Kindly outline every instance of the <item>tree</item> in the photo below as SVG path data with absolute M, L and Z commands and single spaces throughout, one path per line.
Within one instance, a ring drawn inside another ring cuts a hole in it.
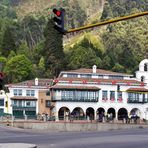
M 120 63 L 115 63 L 114 67 L 112 69 L 113 71 L 118 72 L 126 72 L 125 68 L 123 68 L 125 67 L 119 64 Z
M 43 55 L 40 59 L 38 66 L 38 77 L 44 77 L 45 73 L 45 61 Z
M 69 56 L 69 63 L 68 65 L 69 69 L 75 69 L 83 67 L 84 68 L 89 68 L 93 66 L 93 65 L 97 65 L 99 68 L 101 65 L 101 60 L 100 58 L 96 56 L 95 52 L 90 48 L 88 47 L 89 48 L 85 48 L 81 46 L 75 46 L 72 50 L 70 55 Z
M 63 49 L 63 35 L 56 31 L 53 26 L 54 26 L 54 23 L 52 19 L 49 19 L 48 23 L 45 30 L 45 40 L 44 47 L 42 53 L 43 57 L 44 55 L 45 61 L 45 67 L 47 71 L 48 69 L 48 76 L 58 76 L 59 72 L 64 69 L 65 69 L 65 60 L 64 62 L 65 55 Z
M 11 60 L 10 58 L 6 64 L 4 71 L 6 73 L 8 81 L 11 82 L 18 82 L 23 81 L 27 79 L 30 79 L 32 76 L 32 64 L 30 60 L 24 55 L 18 55 L 14 57 L 11 58 Z
M 3 70 L 7 60 L 6 58 L 1 56 L 0 59 L 0 71 L 4 71 Z
M 3 39 L 2 42 L 2 48 L 1 46 L 2 50 L 2 56 L 3 54 L 6 58 L 8 56 L 11 50 L 16 50 L 16 47 L 13 35 L 12 36 L 11 28 L 9 27 L 7 27 L 4 33 Z

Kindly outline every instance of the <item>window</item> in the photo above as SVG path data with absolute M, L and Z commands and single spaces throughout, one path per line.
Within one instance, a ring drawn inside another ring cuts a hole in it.
M 113 75 L 108 77 L 111 79 L 118 79 L 122 80 L 123 78 L 123 76 L 119 76 L 115 75 L 117 76 Z
M 145 77 L 143 76 L 141 76 L 141 82 L 144 82 Z
M 107 95 L 107 91 L 102 91 L 102 100 L 107 100 L 108 99 Z
M 1 116 L 4 112 L 4 109 L 0 108 L 0 114 Z
M 46 100 L 46 107 L 50 107 L 51 105 L 51 101 L 50 100 Z
M 47 91 L 46 94 L 46 96 L 50 96 L 50 91 Z
M 0 99 L 0 106 L 4 106 L 4 99 Z
M 110 100 L 113 101 L 115 100 L 115 91 L 110 91 Z
M 17 106 L 17 100 L 13 100 L 13 106 Z
M 31 101 L 26 101 L 26 107 L 30 107 L 31 105 Z
M 22 101 L 20 99 L 18 102 L 19 107 L 22 107 Z
M 26 96 L 35 96 L 35 90 L 26 90 Z
M 67 74 L 67 77 L 71 77 L 74 78 L 79 76 L 76 74 Z
M 14 96 L 21 96 L 22 94 L 22 90 L 20 89 L 14 89 L 13 92 Z
M 91 78 L 91 74 L 81 74 L 80 77 L 83 78 Z
M 118 101 L 122 101 L 122 92 L 117 92 Z
M 146 62 L 144 65 L 144 71 L 148 71 L 148 64 Z

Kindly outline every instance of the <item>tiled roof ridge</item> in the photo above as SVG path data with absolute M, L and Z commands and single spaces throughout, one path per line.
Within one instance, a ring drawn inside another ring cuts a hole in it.
M 16 86 L 20 85 L 23 86 L 30 85 L 34 84 L 35 83 L 35 79 L 30 79 L 32 80 L 26 80 L 21 82 L 15 83 L 7 84 L 8 86 L 11 85 L 11 86 L 14 85 L 18 85 Z M 38 78 L 38 83 L 43 83 L 48 82 L 46 83 L 50 82 L 53 82 L 53 79 L 43 78 Z M 40 86 L 39 84 L 38 86 Z M 23 84 L 24 84 L 25 85 L 23 85 Z
M 101 81 L 106 82 L 110 81 L 113 82 L 122 82 L 120 83 L 124 82 L 126 83 L 127 82 L 132 82 L 141 83 L 139 84 L 143 83 L 139 81 L 134 79 L 110 79 L 96 78 L 78 78 L 64 77 L 59 77 L 55 80 L 62 81 L 86 81 L 90 82 L 88 81 L 93 82 L 97 82 Z
M 100 69 L 102 68 L 97 68 L 96 71 L 97 74 L 100 74 L 98 73 L 103 74 L 104 71 L 104 74 L 110 74 L 123 75 L 127 75 L 131 76 L 132 74 L 123 73 L 119 72 L 115 72 L 110 70 Z M 93 70 L 90 68 L 80 68 L 78 69 L 73 70 L 61 71 L 63 72 L 67 72 L 70 73 L 68 72 L 81 73 L 93 73 Z
M 148 89 L 144 88 L 130 88 L 126 90 L 129 91 L 139 91 L 144 92 L 148 92 Z

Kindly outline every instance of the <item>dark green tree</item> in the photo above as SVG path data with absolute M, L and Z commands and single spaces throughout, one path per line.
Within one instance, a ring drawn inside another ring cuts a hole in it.
M 4 71 L 6 74 L 8 82 L 19 82 L 23 81 L 27 79 L 29 79 L 33 76 L 32 71 L 32 64 L 30 60 L 24 55 L 18 55 L 14 57 L 13 57 L 7 61 Z
M 16 47 L 13 34 L 12 35 L 11 28 L 9 27 L 7 27 L 4 33 L 3 39 L 2 42 L 2 47 L 1 45 L 2 51 L 1 50 L 2 56 L 3 54 L 6 58 L 8 56 L 11 50 L 14 50 L 15 52 L 16 48 Z
M 59 72 L 64 69 L 65 69 L 65 60 L 64 62 L 65 55 L 63 49 L 63 35 L 58 32 L 54 29 L 54 24 L 53 19 L 49 19 L 48 23 L 46 27 L 44 35 L 45 35 L 45 40 L 44 47 L 42 53 L 43 57 L 44 55 L 45 61 L 45 67 L 48 72 L 47 73 L 48 76 L 58 76 Z

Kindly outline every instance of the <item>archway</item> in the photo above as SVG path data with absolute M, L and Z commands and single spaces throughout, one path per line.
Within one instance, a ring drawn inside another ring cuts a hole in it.
M 118 120 L 122 120 L 128 116 L 128 112 L 127 109 L 123 108 L 120 108 L 118 111 Z
M 59 109 L 58 116 L 59 120 L 63 120 L 68 119 L 70 112 L 70 110 L 66 107 L 62 107 Z
M 107 114 L 112 114 L 112 117 L 115 118 L 116 116 L 116 112 L 114 108 L 109 108 L 107 112 Z
M 101 107 L 97 109 L 97 121 L 102 122 L 103 122 L 103 120 L 105 116 L 105 109 Z
M 105 109 L 101 107 L 97 109 L 97 114 L 105 113 Z
M 94 109 L 92 107 L 88 107 L 90 108 L 87 108 L 86 112 L 86 116 L 89 117 L 90 120 L 94 120 L 95 114 Z
M 136 116 L 140 117 L 141 112 L 140 111 L 138 108 L 133 108 L 130 113 L 131 116 Z
M 145 63 L 144 66 L 144 71 L 148 71 L 148 63 Z
M 79 107 L 78 107 L 74 108 L 74 110 L 72 112 L 74 116 L 74 119 L 80 120 L 84 119 L 85 115 L 83 109 Z

